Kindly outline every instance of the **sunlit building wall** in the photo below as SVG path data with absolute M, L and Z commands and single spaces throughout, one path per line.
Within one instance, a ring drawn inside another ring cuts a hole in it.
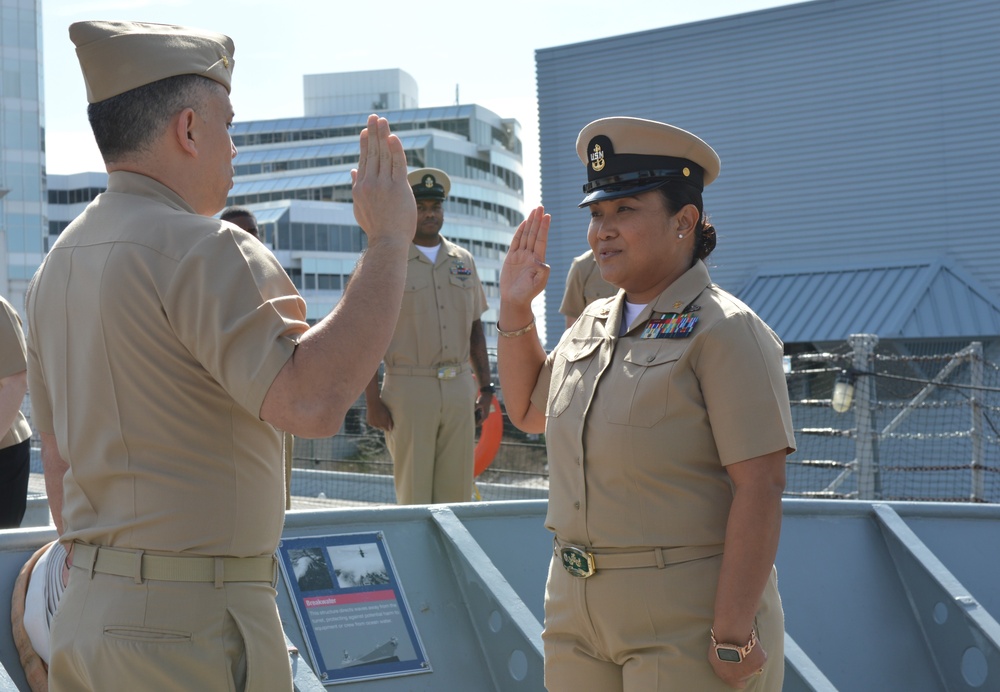
M 41 1 L 37 0 L 0 0 L 0 292 L 23 314 L 24 293 L 28 282 L 41 262 L 44 252 L 43 241 L 46 227 L 43 81 Z

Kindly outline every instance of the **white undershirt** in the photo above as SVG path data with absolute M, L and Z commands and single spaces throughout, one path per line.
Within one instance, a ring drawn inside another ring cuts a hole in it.
M 432 264 L 436 263 L 436 259 L 440 248 L 442 247 L 440 243 L 432 247 L 429 247 L 418 245 L 415 246 L 429 259 Z
M 624 313 L 620 329 L 619 336 L 624 335 L 628 330 L 635 318 L 643 311 L 647 304 L 638 304 L 632 303 L 626 300 L 624 306 Z

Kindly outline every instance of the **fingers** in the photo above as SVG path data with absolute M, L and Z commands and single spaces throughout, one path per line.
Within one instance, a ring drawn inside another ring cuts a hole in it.
M 535 235 L 534 254 L 538 260 L 544 262 L 547 250 L 547 238 L 551 220 L 551 216 L 544 213 L 543 207 L 538 207 L 539 213 L 538 224 Z
M 379 170 L 378 172 L 379 176 L 391 177 L 393 172 L 393 165 L 392 154 L 390 150 L 389 138 L 390 134 L 389 123 L 385 118 L 377 118 L 378 138 Z
M 379 147 L 379 135 L 378 131 L 379 117 L 373 114 L 368 117 L 366 130 L 367 132 L 367 137 L 361 148 L 362 154 L 366 160 L 366 166 L 378 167 Z M 377 175 L 377 168 L 375 172 Z M 364 179 L 362 174 L 361 178 Z
M 393 181 L 402 178 L 406 179 L 407 171 L 407 162 L 405 152 L 402 144 L 399 138 L 395 134 L 390 134 L 388 138 L 388 147 L 391 154 L 391 174 Z
M 522 249 L 533 253 L 541 232 L 542 235 L 542 247 L 543 257 L 547 238 L 547 234 L 551 217 L 544 213 L 544 207 L 540 206 L 531 210 L 528 216 L 518 227 L 512 239 L 510 247 L 512 251 Z

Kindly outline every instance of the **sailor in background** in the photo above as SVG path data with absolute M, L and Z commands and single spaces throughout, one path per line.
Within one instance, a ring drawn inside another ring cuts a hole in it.
M 587 306 L 596 300 L 612 296 L 618 291 L 615 287 L 603 279 L 592 250 L 589 250 L 574 258 L 567 274 L 564 292 L 559 311 L 565 316 L 567 329 L 571 326 Z
M 491 377 L 481 317 L 488 307 L 472 254 L 439 234 L 444 221 L 443 205 L 450 191 L 450 180 L 444 171 L 424 167 L 408 174 L 418 208 L 418 217 L 407 264 L 406 289 L 392 341 L 384 356 L 385 374 L 380 391 L 376 375 L 368 385 L 366 395 L 368 424 L 384 431 L 386 443 L 393 460 L 397 504 L 453 503 L 471 500 L 473 484 L 475 427 L 487 417 L 495 390 Z

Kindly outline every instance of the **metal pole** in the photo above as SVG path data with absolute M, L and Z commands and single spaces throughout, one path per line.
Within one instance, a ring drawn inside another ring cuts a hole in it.
M 879 436 L 875 423 L 876 385 L 873 375 L 860 374 L 855 379 L 856 454 L 858 471 L 858 500 L 881 500 L 881 488 L 879 468 Z M 853 367 L 857 372 L 872 373 L 874 366 L 874 354 L 880 338 L 876 335 L 861 334 L 850 336 L 848 340 L 854 354 Z
M 981 342 L 971 342 L 970 347 L 970 382 L 972 386 L 970 401 L 972 420 L 971 437 L 972 447 L 971 470 L 971 501 L 983 501 L 985 497 L 985 481 L 984 477 L 985 449 L 983 429 L 983 410 L 981 400 L 981 395 L 983 384 L 983 346 Z

